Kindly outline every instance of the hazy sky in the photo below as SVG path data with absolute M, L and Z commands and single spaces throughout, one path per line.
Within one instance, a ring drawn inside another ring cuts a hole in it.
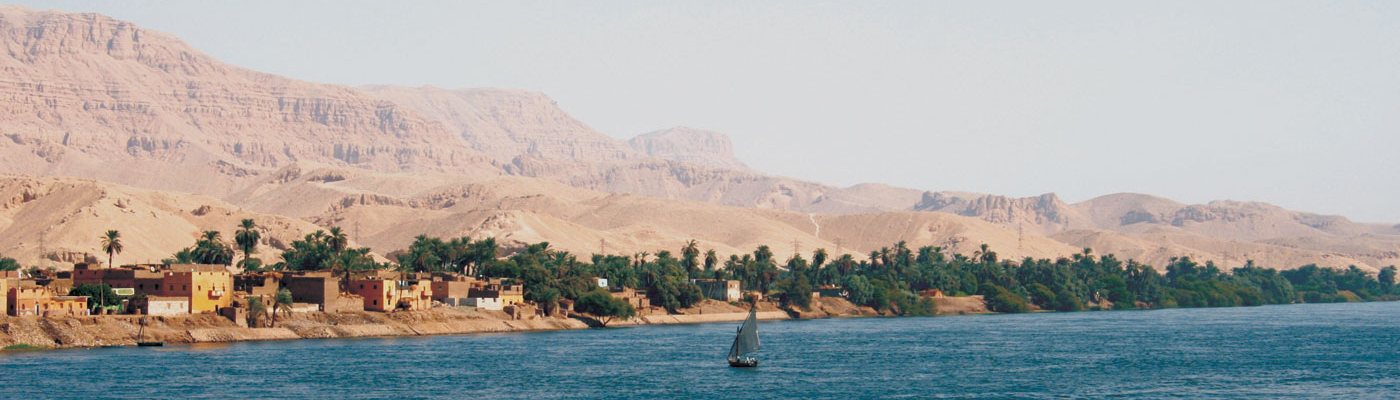
M 1222 198 L 1266 201 L 1296 209 L 1345 215 L 1364 221 L 1400 221 L 1400 2 L 1251 1 L 959 2 L 553 2 L 537 3 L 393 2 L 40 2 L 31 7 L 99 12 L 177 35 L 207 53 L 236 65 L 307 80 L 336 83 L 528 88 L 548 93 L 568 112 L 605 133 L 620 138 L 680 124 L 731 134 L 741 159 L 763 171 L 838 185 L 876 181 L 921 189 L 974 191 L 1023 196 L 1055 191 L 1071 202 L 1116 192 L 1144 192 L 1193 203 Z

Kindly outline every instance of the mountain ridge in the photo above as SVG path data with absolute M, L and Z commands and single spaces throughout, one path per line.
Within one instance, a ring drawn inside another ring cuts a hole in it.
M 1175 254 L 1235 264 L 1253 256 L 1289 268 L 1312 262 L 1332 266 L 1354 262 L 1371 270 L 1400 261 L 1400 225 L 1361 224 L 1342 217 L 1292 211 L 1264 203 L 1221 201 L 1191 205 L 1144 194 L 1114 194 L 1070 204 L 1053 193 L 1029 197 L 930 191 L 875 184 L 840 187 L 761 173 L 732 156 L 732 143 L 721 133 L 685 128 L 663 130 L 623 140 L 604 135 L 568 114 L 544 93 L 512 89 L 453 89 L 374 86 L 358 88 L 305 82 L 228 65 L 195 50 L 173 36 L 95 14 L 73 14 L 0 6 L 0 126 L 0 172 L 38 177 L 75 176 L 136 190 L 181 192 L 210 197 L 248 214 L 302 221 L 299 227 L 364 225 L 364 241 L 380 253 L 396 250 L 415 228 L 437 235 L 497 235 L 518 240 L 548 240 L 573 251 L 593 251 L 601 240 L 619 251 L 653 250 L 699 236 L 707 245 L 736 253 L 748 245 L 799 242 L 805 248 L 824 247 L 862 253 L 901 239 L 971 251 L 982 241 L 1009 256 L 1057 257 L 1082 247 L 1099 247 L 1159 264 Z M 55 204 L 50 211 L 31 207 L 26 213 L 68 215 L 75 206 Z M 23 257 L 30 247 L 14 245 L 10 247 Z M 94 234 L 69 232 L 79 240 Z M 155 239 L 165 245 L 185 240 Z

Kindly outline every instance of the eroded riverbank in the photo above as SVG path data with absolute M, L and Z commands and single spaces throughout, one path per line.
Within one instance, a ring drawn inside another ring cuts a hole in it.
M 545 318 L 513 319 L 504 312 L 454 308 L 437 308 L 429 311 L 316 313 L 298 313 L 279 317 L 275 327 L 243 328 L 226 318 L 210 314 L 148 317 L 144 339 L 174 344 L 310 339 L 445 335 L 587 329 L 593 321 L 582 318 Z M 0 349 L 38 349 L 85 348 L 136 345 L 141 316 L 132 315 L 70 317 L 16 317 L 0 316 Z M 740 321 L 748 315 L 744 308 L 722 302 L 708 301 L 677 314 L 652 313 L 623 321 L 611 321 L 607 326 L 624 326 L 690 324 Z M 814 302 L 812 309 L 797 311 L 781 308 L 771 303 L 760 303 L 758 317 L 762 320 L 802 319 L 880 316 L 873 308 L 856 306 L 840 298 L 823 298 Z M 940 315 L 986 313 L 980 299 L 965 298 L 947 298 L 938 302 Z

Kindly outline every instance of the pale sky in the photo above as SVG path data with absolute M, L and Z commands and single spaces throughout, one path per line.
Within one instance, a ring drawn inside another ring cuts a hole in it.
M 928 190 L 959 190 L 1023 196 L 1055 191 L 1071 202 L 1117 192 L 1143 192 L 1192 203 L 1218 199 L 1265 201 L 1300 210 L 1344 215 L 1363 221 L 1400 223 L 1400 2 L 1173 1 L 763 2 L 326 2 L 44 1 L 29 7 L 98 12 L 179 36 L 197 48 L 232 64 L 305 80 L 353 85 L 378 84 L 524 88 L 546 92 L 576 118 L 618 139 L 679 124 L 729 133 L 743 162 L 770 173 L 838 185 L 877 182 Z

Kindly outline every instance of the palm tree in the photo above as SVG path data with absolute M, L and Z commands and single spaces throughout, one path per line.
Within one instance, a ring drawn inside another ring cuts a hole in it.
M 327 239 L 327 243 L 330 247 L 333 253 L 338 254 L 344 251 L 348 245 L 348 237 L 339 226 L 329 228 L 329 235 Z
M 273 309 L 271 321 L 272 327 L 275 327 L 276 317 L 279 311 L 285 310 L 285 313 L 290 313 L 290 307 L 294 301 L 291 293 L 288 289 L 282 288 L 274 295 Z
M 251 253 L 255 251 L 261 235 L 253 219 L 243 219 L 235 235 L 235 240 L 244 253 L 244 257 L 242 265 L 245 269 Z
M 123 250 L 123 245 L 121 240 L 119 231 L 115 230 L 108 230 L 101 238 L 101 244 L 103 249 L 109 256 L 109 269 L 113 264 L 114 254 L 120 254 Z
M 689 277 L 697 277 L 700 269 L 699 262 L 700 251 L 696 240 L 692 239 L 687 241 L 682 250 L 682 258 L 681 263 L 686 270 Z
M 108 268 L 111 268 L 114 261 L 114 254 L 121 253 L 123 249 L 119 231 L 115 230 L 108 230 L 101 238 L 101 244 L 103 249 L 109 256 L 109 261 Z M 103 307 L 103 315 L 106 311 L 105 304 L 105 297 L 106 289 L 100 292 L 99 306 Z
M 714 271 L 714 270 L 718 262 L 717 252 L 713 249 L 706 250 L 704 261 L 704 270 L 707 271 Z
M 203 264 L 213 264 L 230 265 L 234 257 L 234 250 L 221 241 L 221 234 L 217 231 L 211 230 L 203 232 L 201 239 L 197 240 L 192 253 L 196 262 Z

